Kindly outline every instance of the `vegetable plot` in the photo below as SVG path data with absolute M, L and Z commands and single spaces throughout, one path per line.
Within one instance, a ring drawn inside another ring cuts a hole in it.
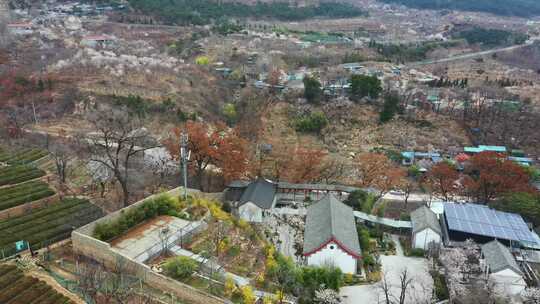
M 15 185 L 3 188 L 0 188 L 0 211 L 4 210 L 38 200 L 54 195 L 55 193 L 47 184 L 41 181 L 31 181 L 24 183 Z
M 36 278 L 24 275 L 23 271 L 12 265 L 0 265 L 0 303 L 23 304 L 33 303 L 46 304 L 72 304 L 73 302 L 68 298 L 55 290 L 44 282 Z
M 4 250 L 4 255 L 8 256 L 15 253 L 15 242 L 23 240 L 28 242 L 32 249 L 36 250 L 44 247 L 56 242 L 69 238 L 72 230 L 82 226 L 95 220 L 103 215 L 103 211 L 86 200 L 73 198 L 75 199 L 66 199 L 51 205 L 52 206 L 37 209 L 31 213 L 1 221 L 0 222 L 0 250 Z

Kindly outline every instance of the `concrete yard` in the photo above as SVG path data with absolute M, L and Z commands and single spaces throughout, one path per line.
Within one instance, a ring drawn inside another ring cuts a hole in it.
M 421 258 L 413 258 L 401 256 L 381 256 L 381 262 L 383 270 L 391 287 L 392 301 L 399 297 L 401 289 L 400 286 L 400 274 L 404 269 L 408 269 L 408 274 L 413 280 L 412 284 L 407 290 L 406 304 L 415 304 L 430 303 L 433 285 L 433 281 L 428 271 L 428 260 Z M 344 304 L 356 304 L 360 303 L 373 304 L 384 303 L 384 294 L 380 287 L 380 283 L 369 285 L 343 287 L 340 292 Z
M 164 228 L 168 228 L 168 236 L 166 239 L 166 244 L 173 244 L 185 231 L 190 222 L 171 216 L 161 216 L 150 220 L 136 227 L 121 237 L 111 242 L 111 246 L 123 254 L 139 262 L 144 262 L 153 255 L 159 252 L 163 246 L 165 238 L 159 237 Z

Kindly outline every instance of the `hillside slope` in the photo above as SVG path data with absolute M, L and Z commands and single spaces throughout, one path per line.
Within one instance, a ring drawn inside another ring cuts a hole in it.
M 477 0 L 473 1 L 467 0 L 440 0 L 436 1 L 432 0 L 381 0 L 382 2 L 394 4 L 400 4 L 419 9 L 448 9 L 468 11 L 486 12 L 506 16 L 511 16 L 528 17 L 540 15 L 540 1 L 534 0 L 514 0 L 510 1 L 504 0 Z

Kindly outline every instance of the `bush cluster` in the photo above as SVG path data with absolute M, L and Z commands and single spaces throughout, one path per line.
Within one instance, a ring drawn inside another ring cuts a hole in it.
M 328 122 L 326 115 L 322 112 L 315 112 L 308 115 L 296 119 L 294 123 L 296 131 L 301 132 L 313 132 L 319 134 L 324 127 L 327 126 Z
M 149 199 L 144 202 L 139 206 L 130 209 L 122 213 L 119 218 L 106 222 L 97 224 L 92 235 L 96 238 L 103 241 L 108 241 L 117 237 L 123 234 L 135 226 L 143 222 L 161 215 L 168 215 L 177 217 L 181 217 L 180 211 L 180 205 L 177 200 L 168 195 L 163 194 L 155 198 Z
M 166 274 L 176 279 L 181 280 L 185 280 L 190 278 L 199 268 L 199 264 L 194 260 L 188 257 L 183 256 L 180 256 L 170 259 L 165 263 L 163 267 Z

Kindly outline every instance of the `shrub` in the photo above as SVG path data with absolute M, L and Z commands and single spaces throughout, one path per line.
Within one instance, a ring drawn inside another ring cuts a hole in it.
M 436 271 L 430 271 L 430 273 L 432 277 L 434 282 L 434 286 L 435 296 L 438 301 L 442 301 L 448 299 L 449 299 L 449 293 L 445 277 L 440 273 Z
M 224 287 L 224 295 L 228 298 L 232 298 L 233 295 L 236 289 L 236 285 L 234 281 L 231 276 L 227 276 L 225 280 Z
M 118 219 L 111 221 L 97 224 L 93 234 L 95 238 L 104 241 L 110 240 L 123 234 L 131 228 L 147 220 L 163 215 L 167 215 L 181 217 L 180 211 L 180 204 L 168 195 L 161 195 L 157 197 L 146 201 L 138 207 L 131 209 L 123 213 Z
M 225 202 L 221 205 L 221 209 L 226 212 L 229 213 L 233 212 L 232 211 L 232 207 L 230 202 Z
M 209 57 L 205 56 L 201 56 L 197 57 L 195 61 L 197 65 L 203 65 L 205 66 L 210 64 L 210 60 Z
M 367 253 L 370 252 L 370 236 L 369 231 L 365 228 L 363 228 L 359 230 L 359 237 L 361 248 L 362 251 Z
M 382 112 L 381 110 L 380 115 L 380 121 L 381 123 L 385 123 L 393 119 L 399 108 L 399 98 L 397 94 L 389 94 L 385 96 Z
M 238 118 L 236 107 L 233 103 L 226 103 L 223 107 L 223 108 L 222 112 L 228 124 L 231 125 L 235 124 Z
M 179 256 L 171 259 L 165 263 L 163 267 L 167 275 L 179 280 L 185 280 L 190 278 L 199 268 L 199 264 L 194 260 L 188 257 L 183 256 Z
M 423 249 L 419 248 L 412 248 L 410 251 L 409 256 L 418 257 L 424 257 L 425 255 L 425 251 Z
M 303 132 L 309 132 L 320 133 L 321 131 L 328 123 L 326 116 L 323 112 L 314 112 L 309 115 L 298 118 L 294 123 L 296 131 Z
M 247 285 L 241 287 L 242 299 L 242 303 L 245 304 L 254 304 L 256 300 L 256 298 L 251 286 Z

